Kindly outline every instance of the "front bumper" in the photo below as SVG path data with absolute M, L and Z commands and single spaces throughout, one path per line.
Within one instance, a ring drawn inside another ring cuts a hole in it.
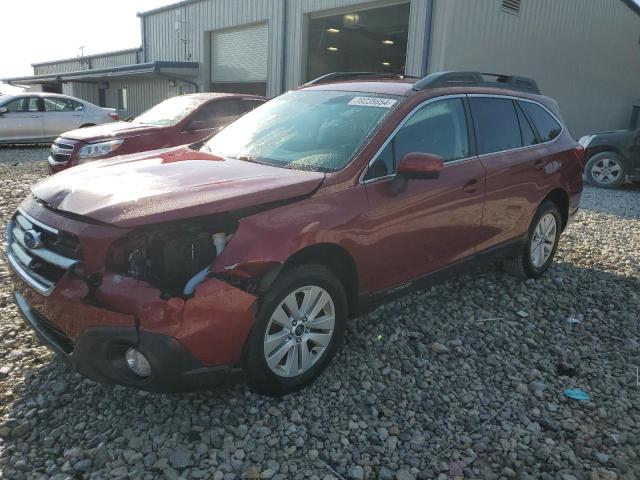
M 224 381 L 231 369 L 229 366 L 207 367 L 200 362 L 179 342 L 171 336 L 137 330 L 135 326 L 114 326 L 96 327 L 86 330 L 73 342 L 54 324 L 31 307 L 23 295 L 15 291 L 15 301 L 26 322 L 35 332 L 41 341 L 83 376 L 102 383 L 116 384 L 156 392 L 172 392 L 213 388 Z M 149 361 L 152 373 L 150 377 L 142 378 L 133 374 L 126 365 L 124 354 L 129 347 L 133 347 L 142 352 Z
M 50 154 L 47 159 L 49 168 L 49 173 L 52 174 L 59 172 L 65 169 L 70 168 L 71 164 L 71 160 L 63 161 L 58 161 L 54 159 Z

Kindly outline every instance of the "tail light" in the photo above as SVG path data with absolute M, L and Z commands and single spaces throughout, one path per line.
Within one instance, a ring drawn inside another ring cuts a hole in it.
M 579 144 L 574 148 L 573 153 L 575 157 L 578 161 L 582 169 L 584 170 L 585 166 L 585 148 L 580 144 Z
M 118 113 L 113 112 L 108 114 L 114 121 L 119 121 L 120 119 L 120 117 Z

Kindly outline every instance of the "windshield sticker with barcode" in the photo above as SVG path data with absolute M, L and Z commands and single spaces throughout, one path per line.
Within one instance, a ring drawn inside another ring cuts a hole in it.
M 373 97 L 355 97 L 347 104 L 349 105 L 366 106 L 373 107 L 390 108 L 397 103 L 397 100 L 387 98 Z

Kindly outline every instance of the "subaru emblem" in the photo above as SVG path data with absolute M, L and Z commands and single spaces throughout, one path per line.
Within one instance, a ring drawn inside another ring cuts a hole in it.
M 34 249 L 42 246 L 41 233 L 31 229 L 24 232 L 23 236 L 25 245 L 30 249 Z

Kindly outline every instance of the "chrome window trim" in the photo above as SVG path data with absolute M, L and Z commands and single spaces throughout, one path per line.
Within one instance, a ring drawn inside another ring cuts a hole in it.
M 556 115 L 540 102 L 530 99 L 510 95 L 488 94 L 457 94 L 434 97 L 422 102 L 409 112 L 388 137 L 369 162 L 359 177 L 358 184 L 366 184 L 395 177 L 396 173 L 374 178 L 364 181 L 364 177 L 372 165 L 378 158 L 382 152 L 393 139 L 397 133 L 416 112 L 424 106 L 437 101 L 455 98 L 470 98 L 474 97 L 508 99 L 527 102 L 535 104 L 543 108 L 561 127 L 560 133 L 552 140 L 531 145 L 525 146 L 483 154 L 445 162 L 445 166 L 464 162 L 469 160 L 484 158 L 490 156 L 535 148 L 553 143 L 559 139 L 565 131 L 565 124 L 559 120 Z M 475 126 L 471 125 L 472 129 Z
M 560 125 L 561 129 L 558 135 L 553 139 L 548 141 L 526 146 L 519 147 L 478 155 L 477 158 L 483 158 L 490 156 L 524 150 L 535 148 L 553 143 L 561 137 L 565 130 L 564 123 L 559 120 L 548 108 L 539 102 L 529 99 L 514 96 L 491 94 L 466 94 L 470 98 L 474 97 L 485 98 L 499 98 L 510 99 L 516 101 L 522 101 L 532 103 L 541 107 Z

